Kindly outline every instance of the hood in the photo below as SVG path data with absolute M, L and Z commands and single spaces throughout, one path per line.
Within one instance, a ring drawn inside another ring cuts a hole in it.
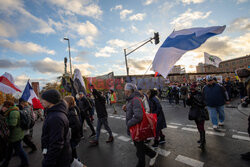
M 125 99 L 128 101 L 134 98 L 135 97 L 140 97 L 142 95 L 137 91 L 134 92 L 128 97 Z
M 51 112 L 61 112 L 67 115 L 67 113 L 68 107 L 65 101 L 63 100 L 60 101 L 60 102 L 56 104 L 52 107 L 47 109 L 46 112 L 50 113 Z
M 5 113 L 5 116 L 8 116 L 11 111 L 19 111 L 19 108 L 16 106 L 12 106 L 14 107 L 10 107 Z

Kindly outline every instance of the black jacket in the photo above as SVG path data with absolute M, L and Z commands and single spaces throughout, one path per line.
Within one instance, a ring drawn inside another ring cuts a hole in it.
M 70 166 L 71 156 L 71 149 L 69 140 L 70 140 L 69 126 L 69 122 L 67 116 L 67 106 L 65 102 L 64 101 L 60 101 L 59 103 L 50 108 L 46 110 L 47 115 L 44 122 L 42 132 L 41 143 L 42 141 L 42 149 L 47 149 L 47 153 L 44 156 L 44 158 L 42 164 L 43 167 L 68 167 Z
M 205 120 L 204 111 L 203 113 L 205 106 L 205 105 L 202 94 L 200 93 L 202 92 L 196 91 L 195 92 L 191 92 L 191 94 L 189 100 L 188 98 L 186 103 L 190 106 L 190 110 L 192 110 L 193 115 L 195 115 L 194 117 L 196 118 L 193 118 L 200 121 Z
M 150 97 L 149 100 L 149 104 L 151 113 L 156 113 L 157 115 L 157 131 L 158 131 L 167 127 L 166 124 L 165 116 L 161 105 L 160 102 L 157 97 L 153 96 L 155 97 Z
M 80 142 L 81 138 L 82 131 L 81 129 L 81 125 L 78 114 L 79 113 L 78 109 L 79 110 L 77 106 L 73 107 L 72 107 L 68 109 L 68 116 L 69 122 L 69 126 L 71 129 L 71 141 Z
M 80 110 L 81 114 L 85 114 L 83 115 L 87 116 L 89 115 L 89 112 L 91 108 L 90 104 L 86 97 L 81 97 L 83 98 L 79 99 L 77 104 Z
M 105 105 L 106 101 L 105 97 L 100 94 L 96 89 L 93 89 L 93 94 L 95 102 L 96 111 L 97 115 L 98 118 L 102 118 L 107 117 L 107 112 L 106 107 Z

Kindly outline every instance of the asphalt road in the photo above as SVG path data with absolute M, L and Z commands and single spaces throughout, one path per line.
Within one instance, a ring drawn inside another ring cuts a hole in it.
M 212 125 L 210 121 L 206 121 L 205 125 L 206 129 L 206 151 L 202 152 L 198 147 L 197 141 L 199 137 L 194 121 L 188 121 L 188 108 L 184 108 L 182 104 L 176 105 L 170 105 L 167 101 L 162 101 L 164 111 L 168 126 L 169 127 L 163 130 L 166 137 L 166 143 L 162 145 L 156 150 L 159 154 L 155 166 L 158 167 L 184 167 L 188 166 L 199 167 L 250 167 L 250 161 L 245 161 L 240 158 L 240 154 L 250 151 L 250 139 L 247 134 L 247 117 L 239 112 L 236 108 L 225 108 L 225 112 L 226 116 L 225 125 L 222 132 L 216 132 L 211 129 Z M 121 110 L 121 106 L 117 106 L 119 112 L 115 115 L 112 114 L 112 108 L 108 107 L 109 117 L 108 121 L 115 137 L 115 141 L 110 144 L 105 144 L 108 136 L 104 129 L 100 136 L 99 145 L 95 147 L 90 147 L 89 140 L 90 130 L 84 131 L 85 140 L 82 140 L 77 150 L 79 159 L 86 165 L 89 167 L 135 167 L 137 160 L 134 147 L 130 138 L 126 133 L 125 117 L 125 113 Z M 30 167 L 40 167 L 41 165 L 42 158 L 40 146 L 40 142 L 42 123 L 38 121 L 34 128 L 34 133 L 33 140 L 39 149 L 36 153 L 29 155 Z M 16 156 L 11 161 L 10 167 L 18 166 L 19 160 Z M 150 158 L 146 158 L 147 164 L 148 164 Z M 96 126 L 96 119 L 94 122 L 94 126 Z M 28 153 L 29 149 L 24 148 Z

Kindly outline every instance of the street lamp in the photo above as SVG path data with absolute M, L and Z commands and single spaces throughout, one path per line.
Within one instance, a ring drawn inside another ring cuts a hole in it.
M 69 53 L 70 67 L 70 71 L 72 77 L 72 70 L 71 59 L 70 46 L 70 42 L 69 38 L 63 37 L 65 38 L 63 39 L 68 41 L 68 47 Z

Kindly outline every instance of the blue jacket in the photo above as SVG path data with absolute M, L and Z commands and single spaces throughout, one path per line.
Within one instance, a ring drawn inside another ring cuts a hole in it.
M 206 85 L 203 89 L 203 95 L 205 102 L 206 105 L 210 107 L 216 107 L 224 105 L 226 100 L 226 95 L 225 90 L 226 92 L 225 88 L 224 88 L 220 85 L 216 83 L 215 83 L 211 85 Z
M 69 121 L 67 117 L 67 107 L 66 102 L 62 101 L 47 110 L 46 109 L 47 114 L 43 125 L 42 134 L 42 149 L 47 149 L 47 153 L 44 156 L 44 158 L 42 164 L 43 167 L 70 167 L 71 155 L 70 139 L 69 126 Z

